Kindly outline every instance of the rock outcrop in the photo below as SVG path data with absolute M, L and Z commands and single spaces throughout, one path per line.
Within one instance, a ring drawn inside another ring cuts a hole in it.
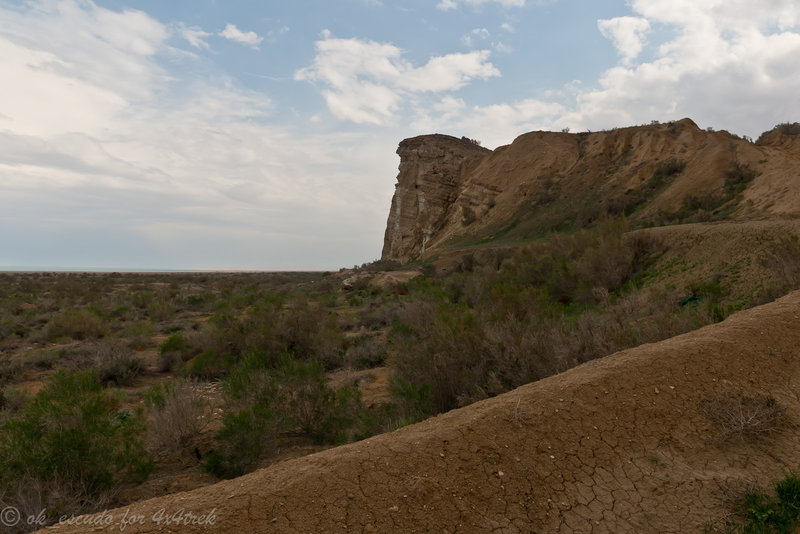
M 800 156 L 795 139 L 775 130 L 759 145 L 724 132 L 700 130 L 690 118 L 674 122 L 588 133 L 532 132 L 517 137 L 512 144 L 488 151 L 466 140 L 442 135 L 418 136 L 401 142 L 398 180 L 386 229 L 382 258 L 404 262 L 477 242 L 487 243 L 501 237 L 507 242 L 521 242 L 554 229 L 586 225 L 607 214 L 620 215 L 657 225 L 682 220 L 692 221 L 800 216 Z M 755 178 L 746 184 L 746 190 L 733 193 L 726 181 L 732 168 L 747 169 Z
M 430 238 L 437 233 L 459 194 L 463 177 L 471 170 L 475 163 L 491 152 L 469 140 L 437 134 L 415 137 L 401 141 L 397 153 L 401 159 L 396 187 L 387 224 L 382 255 L 383 259 L 406 261 L 424 251 Z

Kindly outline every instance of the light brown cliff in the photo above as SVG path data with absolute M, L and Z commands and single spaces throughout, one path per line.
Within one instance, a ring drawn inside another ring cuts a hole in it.
M 475 163 L 491 152 L 468 140 L 438 134 L 406 139 L 400 143 L 397 153 L 401 159 L 395 193 L 393 197 L 385 235 L 382 258 L 404 261 L 424 251 L 430 238 L 439 232 L 441 222 L 447 219 L 448 214 L 459 194 L 462 180 L 471 170 Z
M 590 133 L 532 132 L 517 137 L 512 144 L 488 151 L 452 137 L 437 135 L 416 137 L 401 142 L 398 181 L 385 234 L 383 258 L 405 262 L 450 248 L 458 248 L 465 242 L 487 242 L 501 238 L 521 242 L 551 230 L 583 226 L 602 216 L 626 214 L 632 221 L 647 221 L 657 225 L 674 222 L 681 210 L 690 214 L 704 210 L 694 221 L 729 219 L 791 217 L 800 216 L 800 136 L 788 136 L 775 129 L 757 145 L 723 131 L 713 132 L 699 129 L 691 119 Z M 755 176 L 744 191 L 719 202 L 725 195 L 726 177 L 732 168 L 751 169 Z

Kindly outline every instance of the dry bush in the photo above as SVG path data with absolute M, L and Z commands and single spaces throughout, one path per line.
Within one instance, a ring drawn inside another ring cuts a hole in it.
M 16 509 L 19 513 L 20 520 L 15 524 L 11 524 L 10 516 L 5 516 L 7 522 L 3 524 L 3 534 L 21 534 L 34 531 L 52 524 L 62 515 L 80 515 L 86 513 L 91 513 L 104 508 L 111 502 L 116 492 L 112 490 L 103 492 L 89 500 L 78 498 L 86 492 L 59 481 L 50 480 L 46 481 L 33 477 L 25 477 L 6 488 L 5 492 L 0 491 L 0 510 L 11 508 Z M 28 518 L 34 518 L 30 523 Z
M 144 371 L 144 362 L 121 343 L 114 343 L 110 344 L 104 344 L 99 346 L 95 355 L 95 374 L 102 384 L 114 384 L 118 387 L 132 385 L 137 377 Z
M 171 451 L 189 444 L 191 440 L 205 429 L 210 420 L 211 409 L 209 401 L 204 397 L 197 380 L 180 378 L 152 388 L 147 394 L 146 401 L 149 409 L 148 442 L 149 448 L 155 452 Z
M 386 343 L 382 340 L 373 336 L 363 336 L 355 339 L 353 345 L 349 347 L 344 356 L 344 366 L 354 369 L 364 369 L 373 368 L 384 364 L 387 357 L 387 350 Z
M 725 392 L 710 399 L 704 399 L 701 403 L 702 411 L 720 431 L 722 441 L 733 438 L 737 438 L 744 441 L 784 428 L 788 422 L 784 408 L 777 403 L 774 397 L 768 396 L 753 397 L 738 393 Z

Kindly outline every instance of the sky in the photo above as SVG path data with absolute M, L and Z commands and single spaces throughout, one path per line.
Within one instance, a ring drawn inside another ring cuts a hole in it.
M 399 162 L 395 150 L 401 139 L 430 132 L 475 138 L 492 150 L 532 130 L 592 131 L 690 117 L 702 128 L 724 129 L 755 138 L 778 123 L 800 121 L 800 3 L 795 0 L 187 0 L 0 0 L 0 268 L 29 267 L 60 269 L 336 269 L 379 259 Z

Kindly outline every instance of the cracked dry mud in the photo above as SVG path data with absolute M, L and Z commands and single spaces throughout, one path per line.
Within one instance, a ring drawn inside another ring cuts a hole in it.
M 772 396 L 786 409 L 789 422 L 800 422 L 800 291 L 775 302 L 734 315 L 722 323 L 661 342 L 617 353 L 496 397 L 381 436 L 272 466 L 235 480 L 134 504 L 127 513 L 143 515 L 143 525 L 129 525 L 124 532 L 482 532 L 505 533 L 528 532 L 699 532 L 705 523 L 728 513 L 731 495 L 750 484 L 765 486 L 789 469 L 800 470 L 800 441 L 792 425 L 753 441 L 720 440 L 718 431 L 703 413 L 702 400 L 727 392 Z M 201 515 L 215 508 L 215 524 L 188 526 L 157 524 L 151 517 L 162 508 L 168 513 L 184 509 Z M 118 532 L 125 509 L 110 511 L 115 522 L 103 527 L 60 527 L 59 532 Z

